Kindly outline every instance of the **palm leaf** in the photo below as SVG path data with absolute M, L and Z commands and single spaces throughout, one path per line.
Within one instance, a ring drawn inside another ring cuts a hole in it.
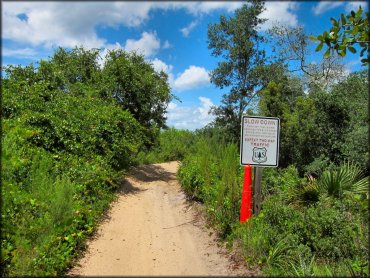
M 353 185 L 351 191 L 352 192 L 356 194 L 365 194 L 369 192 L 369 178 L 367 177 L 364 178 L 358 181 L 354 184 Z
M 330 196 L 341 198 L 345 195 L 351 194 L 362 195 L 367 193 L 369 188 L 369 182 L 368 177 L 363 178 L 363 173 L 359 167 L 355 164 L 349 162 L 342 164 L 338 170 L 328 170 L 324 172 L 319 181 L 319 191 L 324 192 Z

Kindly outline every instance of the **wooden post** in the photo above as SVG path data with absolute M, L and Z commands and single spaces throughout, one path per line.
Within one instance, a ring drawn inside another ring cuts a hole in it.
M 261 186 L 262 172 L 263 167 L 255 167 L 254 184 L 253 189 L 254 187 L 254 191 L 253 212 L 256 217 L 259 213 L 261 209 L 262 190 Z

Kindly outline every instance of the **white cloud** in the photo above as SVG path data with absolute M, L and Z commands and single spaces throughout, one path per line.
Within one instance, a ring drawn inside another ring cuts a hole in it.
M 2 55 L 5 57 L 13 57 L 31 59 L 35 59 L 35 56 L 38 56 L 38 54 L 36 50 L 31 48 L 21 48 L 15 49 L 3 48 L 2 51 Z
M 125 45 L 124 48 L 126 51 L 134 51 L 141 52 L 145 57 L 149 57 L 155 55 L 158 51 L 160 48 L 160 41 L 157 37 L 156 32 L 152 33 L 144 32 L 143 31 L 142 36 L 139 40 L 129 39 L 127 40 Z
M 346 5 L 345 9 L 347 13 L 350 13 L 353 9 L 353 11 L 357 11 L 360 5 L 361 6 L 363 10 L 366 10 L 368 6 L 367 2 L 363 1 L 349 1 L 351 2 L 347 2 Z
M 199 99 L 201 101 L 202 105 L 201 107 L 198 107 L 197 112 L 199 113 L 199 117 L 202 122 L 206 122 L 207 123 L 213 120 L 214 116 L 209 114 L 209 112 L 212 106 L 214 106 L 213 102 L 208 98 L 200 96 Z
M 170 87 L 173 87 L 174 85 L 174 76 L 172 70 L 173 70 L 173 66 L 172 65 L 168 65 L 164 62 L 157 58 L 153 59 L 155 60 L 149 61 L 152 63 L 154 70 L 158 72 L 162 71 L 166 73 L 168 76 L 168 81 L 170 85 Z
M 17 42 L 30 44 L 34 46 L 42 45 L 48 47 L 56 46 L 69 47 L 73 47 L 77 45 L 83 45 L 89 48 L 93 47 L 98 48 L 105 47 L 106 40 L 98 37 L 96 30 L 97 26 L 106 27 L 104 26 L 117 27 L 121 25 L 132 27 L 141 26 L 149 17 L 149 12 L 156 8 L 157 4 L 152 2 L 105 2 L 4 2 L 2 6 L 3 26 L 3 38 Z M 18 15 L 25 15 L 26 20 L 21 20 Z
M 324 13 L 328 11 L 338 7 L 342 5 L 343 5 L 344 2 L 340 2 L 330 1 L 332 2 L 326 1 L 320 1 L 317 5 L 313 7 L 313 12 L 315 15 L 319 15 Z
M 180 30 L 180 31 L 184 37 L 188 37 L 191 31 L 197 26 L 198 22 L 195 20 L 191 22 L 188 26 L 181 29 Z
M 154 10 L 184 10 L 196 17 L 210 13 L 216 10 L 223 10 L 231 12 L 242 6 L 244 2 L 214 1 L 196 2 L 192 1 L 166 2 L 136 2 L 132 1 L 124 2 L 107 1 L 103 2 L 53 2 L 8 2 L 3 3 L 2 7 L 3 29 L 3 39 L 34 46 L 42 46 L 49 48 L 56 46 L 68 47 L 83 46 L 90 48 L 105 48 L 108 40 L 98 36 L 96 27 L 112 27 L 116 28 L 120 26 L 135 27 L 142 25 L 150 18 L 150 12 Z M 294 15 L 289 9 L 295 3 L 266 2 L 267 14 L 270 19 L 284 19 L 290 22 L 295 23 Z M 144 48 L 148 55 L 154 54 L 158 47 L 155 39 L 148 41 L 154 44 L 147 47 L 134 40 L 128 41 L 126 47 L 131 49 L 138 45 Z M 194 22 L 183 30 L 185 37 L 194 27 Z M 171 47 L 169 42 L 165 41 L 162 47 L 167 48 Z M 146 33 L 149 39 L 151 33 Z M 279 12 L 273 11 L 279 8 Z M 21 20 L 20 15 L 24 15 Z
M 173 110 L 177 108 L 177 104 L 176 104 L 172 102 L 171 101 L 168 105 L 168 110 Z
M 192 65 L 187 69 L 175 79 L 174 84 L 174 88 L 179 91 L 182 91 L 208 85 L 210 83 L 210 79 L 208 73 L 208 72 L 205 68 Z
M 3 4 L 3 38 L 12 40 L 18 42 L 27 43 L 34 46 L 39 45 L 43 45 L 47 47 L 60 46 L 72 47 L 76 45 L 84 45 L 87 47 L 100 47 L 105 44 L 105 39 L 99 38 L 94 29 L 95 26 L 94 19 L 89 12 L 93 6 L 82 7 L 80 3 L 59 3 L 47 2 L 43 3 L 21 2 L 7 2 Z M 25 14 L 28 20 L 22 20 L 16 16 L 21 14 Z M 94 8 L 92 12 L 96 11 Z
M 229 12 L 232 12 L 238 8 L 239 8 L 245 3 L 236 1 L 235 2 L 227 1 L 213 1 L 215 2 L 210 1 L 206 1 L 202 2 L 203 1 L 199 2 L 193 2 L 187 7 L 187 10 L 193 14 L 197 15 L 202 14 L 206 14 L 212 12 L 216 10 L 225 10 Z
M 295 2 L 281 2 L 275 1 L 273 2 L 266 2 L 265 5 L 266 10 L 262 12 L 260 17 L 263 18 L 268 19 L 261 27 L 262 30 L 266 30 L 270 28 L 278 22 L 292 27 L 296 26 L 298 24 L 298 20 L 296 12 L 299 4 Z
M 132 27 L 136 27 L 142 25 L 149 17 L 150 11 L 158 9 L 166 10 L 173 9 L 173 10 L 184 9 L 193 14 L 205 13 L 213 10 L 217 8 L 229 9 L 236 5 L 225 2 L 218 3 L 186 2 L 72 2 L 4 2 L 2 6 L 3 30 L 3 38 L 22 43 L 30 44 L 34 46 L 43 46 L 50 47 L 54 46 L 71 47 L 83 45 L 89 48 L 93 47 L 98 48 L 104 47 L 107 42 L 104 38 L 97 37 L 96 26 L 102 26 L 117 27 L 121 25 Z M 20 15 L 25 15 L 23 19 L 19 18 Z M 164 48 L 170 45 L 165 43 Z
M 193 130 L 198 129 L 203 127 L 209 123 L 214 119 L 214 115 L 208 113 L 210 109 L 214 104 L 209 98 L 203 97 L 202 96 L 198 98 L 200 102 L 198 106 L 194 107 L 190 106 L 180 106 L 172 102 L 168 105 L 167 120 L 167 124 L 172 127 L 179 129 L 184 129 Z
M 129 27 L 136 27 L 142 25 L 150 18 L 149 13 L 154 10 L 178 10 L 182 9 L 195 16 L 222 9 L 228 11 L 232 11 L 241 6 L 242 2 L 170 2 L 133 2 L 135 1 L 121 2 L 108 1 L 94 2 L 25 2 L 18 1 L 16 2 L 4 2 L 2 6 L 3 30 L 3 38 L 18 42 L 26 43 L 35 46 L 43 46 L 50 47 L 54 46 L 71 47 L 83 45 L 90 48 L 100 48 L 105 46 L 106 40 L 98 37 L 96 30 L 96 26 L 105 27 L 103 26 L 116 27 L 123 25 Z M 164 47 L 170 47 L 169 43 L 165 43 Z M 20 15 L 24 15 L 23 19 L 19 18 Z
M 173 67 L 172 65 L 168 65 L 164 62 L 157 58 L 151 61 L 151 62 L 154 68 L 157 72 L 163 71 L 168 74 L 168 73 L 172 72 Z

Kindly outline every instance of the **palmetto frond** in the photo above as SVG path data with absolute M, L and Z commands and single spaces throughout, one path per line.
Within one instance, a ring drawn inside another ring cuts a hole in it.
M 369 187 L 369 181 L 368 177 L 364 177 L 363 173 L 359 167 L 353 163 L 347 162 L 342 164 L 338 170 L 329 170 L 325 171 L 319 180 L 319 190 L 329 195 L 334 197 L 341 198 L 349 194 L 364 195 L 368 193 Z

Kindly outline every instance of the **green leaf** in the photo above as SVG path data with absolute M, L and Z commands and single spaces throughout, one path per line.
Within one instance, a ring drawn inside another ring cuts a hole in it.
M 361 16 L 362 12 L 363 11 L 361 7 L 360 7 L 358 11 L 357 11 L 355 16 L 358 18 Z
M 324 54 L 324 59 L 325 59 L 329 58 L 330 54 L 330 48 L 328 48 Z
M 338 26 L 338 22 L 333 18 L 330 18 L 330 20 L 334 26 Z
M 357 52 L 355 48 L 351 46 L 349 46 L 348 49 L 350 51 L 353 53 L 356 53 Z
M 355 36 L 359 31 L 359 27 L 358 26 L 354 26 L 354 27 L 351 33 L 353 33 L 351 34 Z
M 343 58 L 346 54 L 346 48 L 345 48 L 338 54 L 341 55 Z
M 346 19 L 344 15 L 345 14 L 341 14 L 341 16 L 342 24 L 345 25 L 346 23 Z
M 316 47 L 315 51 L 317 52 L 321 50 L 323 46 L 323 42 L 322 42 Z
M 319 38 L 311 35 L 309 36 L 308 36 L 310 40 L 316 41 L 321 40 Z

